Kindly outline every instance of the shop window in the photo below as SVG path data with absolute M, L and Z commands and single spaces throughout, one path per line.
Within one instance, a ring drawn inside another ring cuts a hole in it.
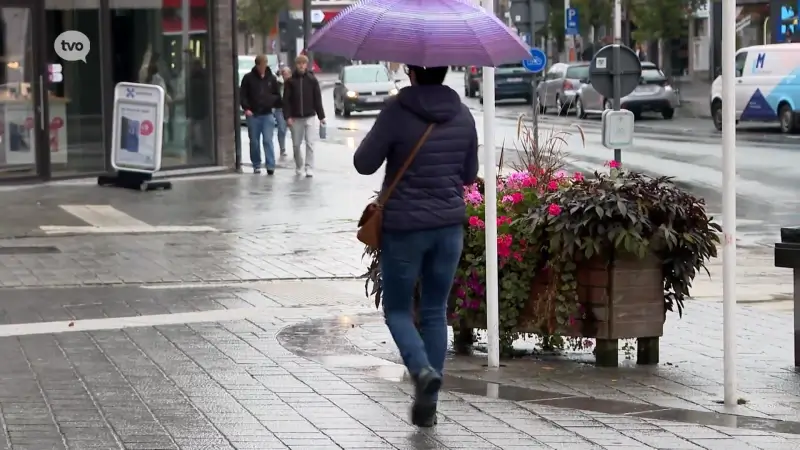
M 109 0 L 112 11 L 112 41 L 115 57 L 114 71 L 115 82 L 126 81 L 163 84 L 168 97 L 165 112 L 163 155 L 163 167 L 194 165 L 209 165 L 214 163 L 215 148 L 212 134 L 213 126 L 211 59 L 208 0 Z M 184 18 L 184 1 L 188 7 L 188 15 Z

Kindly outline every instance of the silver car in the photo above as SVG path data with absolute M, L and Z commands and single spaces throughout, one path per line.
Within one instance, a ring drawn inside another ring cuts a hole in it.
M 578 63 L 557 63 L 552 66 L 545 75 L 545 79 L 539 83 L 537 90 L 541 113 L 545 113 L 548 108 L 553 108 L 557 115 L 566 115 L 574 106 L 575 95 L 584 83 L 588 83 L 589 73 L 589 62 L 580 62 Z
M 640 118 L 643 112 L 656 112 L 661 114 L 664 119 L 672 119 L 678 103 L 678 99 L 676 93 L 669 84 L 663 72 L 654 63 L 643 62 L 640 83 L 633 92 L 621 99 L 621 108 L 633 112 L 636 118 Z M 611 99 L 604 98 L 589 84 L 585 84 L 579 89 L 575 102 L 576 115 L 580 118 L 584 118 L 591 114 L 601 114 L 606 109 L 612 109 Z

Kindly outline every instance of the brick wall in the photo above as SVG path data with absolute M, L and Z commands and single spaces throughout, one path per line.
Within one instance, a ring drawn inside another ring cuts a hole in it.
M 215 105 L 216 135 L 217 164 L 235 168 L 235 120 L 238 116 L 238 109 L 234 104 L 234 94 L 235 84 L 233 80 L 234 61 L 232 55 L 234 33 L 232 29 L 231 4 L 232 0 L 214 0 L 214 20 L 213 35 L 215 84 L 214 89 Z

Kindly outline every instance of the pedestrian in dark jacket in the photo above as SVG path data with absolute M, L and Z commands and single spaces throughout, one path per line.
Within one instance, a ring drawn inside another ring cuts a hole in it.
M 381 268 L 383 288 L 383 308 L 386 322 L 405 363 L 415 382 L 416 390 L 411 419 L 414 425 L 428 427 L 435 424 L 436 406 L 448 342 L 446 315 L 447 302 L 463 246 L 463 226 L 466 214 L 463 187 L 476 181 L 478 169 L 478 139 L 474 120 L 467 106 L 461 103 L 458 93 L 443 84 L 448 67 L 423 67 L 407 66 L 411 86 L 403 88 L 396 97 L 378 116 L 373 127 L 354 153 L 354 166 L 361 175 L 374 174 L 385 162 L 386 168 L 383 189 L 387 188 L 429 125 L 434 123 L 434 128 L 384 206 L 384 220 L 381 244 Z M 419 306 L 420 333 L 415 327 L 412 300 L 417 280 L 421 280 L 421 296 Z
M 308 58 L 304 55 L 298 55 L 295 61 L 295 69 L 291 78 L 285 81 L 282 106 L 284 115 L 292 137 L 294 159 L 296 167 L 296 174 L 301 175 L 304 168 L 307 177 L 313 177 L 314 155 L 314 144 L 319 133 L 317 117 L 320 123 L 325 124 L 325 115 L 322 102 L 320 85 L 315 76 L 308 71 Z M 305 159 L 301 151 L 301 145 L 305 140 Z
M 245 75 L 242 80 L 240 90 L 240 101 L 246 117 L 250 146 L 250 156 L 255 174 L 260 173 L 261 159 L 261 141 L 263 141 L 266 168 L 269 175 L 274 174 L 275 162 L 273 139 L 275 121 L 273 110 L 280 100 L 280 94 L 278 82 L 267 64 L 267 59 L 265 55 L 258 55 L 255 59 L 255 65 L 251 72 Z

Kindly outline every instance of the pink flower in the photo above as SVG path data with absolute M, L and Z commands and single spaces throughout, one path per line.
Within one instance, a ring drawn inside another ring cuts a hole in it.
M 609 161 L 606 165 L 613 169 L 619 168 L 620 167 L 620 163 L 616 161 L 612 160 L 613 161 Z
M 502 216 L 497 218 L 497 225 L 498 227 L 503 225 L 506 224 L 510 224 L 512 223 L 512 219 L 510 217 L 504 216 Z
M 555 178 L 560 179 L 566 178 L 567 174 L 566 171 L 562 170 L 560 170 L 555 173 Z
M 480 192 L 476 190 L 473 190 L 466 193 L 465 196 L 466 201 L 471 204 L 476 206 L 481 204 L 483 201 L 483 197 Z
M 548 207 L 548 214 L 552 216 L 558 216 L 561 212 L 562 211 L 560 206 L 556 204 L 550 204 Z
M 501 202 L 504 203 L 516 204 L 524 200 L 524 196 L 522 193 L 518 192 L 514 192 L 513 194 L 506 195 L 502 197 Z
M 557 181 L 553 180 L 548 183 L 548 189 L 552 191 L 556 190 L 559 188 L 559 184 Z
M 580 172 L 575 172 L 573 175 L 573 180 L 576 181 L 583 181 L 584 179 L 584 175 Z
M 483 220 L 476 216 L 471 216 L 469 219 L 469 225 L 475 228 L 479 228 L 481 229 L 485 227 L 485 224 Z

